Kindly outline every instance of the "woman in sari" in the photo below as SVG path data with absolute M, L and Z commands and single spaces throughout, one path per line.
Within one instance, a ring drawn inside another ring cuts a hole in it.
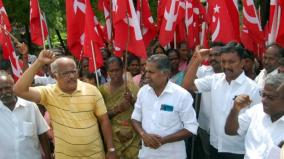
M 135 84 L 130 81 L 127 81 L 127 89 L 125 86 L 123 78 L 123 64 L 120 58 L 116 57 L 112 57 L 108 59 L 106 66 L 111 81 L 101 86 L 100 90 L 106 104 L 107 109 L 109 117 L 111 121 L 113 134 L 114 145 L 116 150 L 117 155 L 121 158 L 126 159 L 134 159 L 138 158 L 138 154 L 140 147 L 140 138 L 132 127 L 131 122 L 131 116 L 136 96 L 139 88 Z

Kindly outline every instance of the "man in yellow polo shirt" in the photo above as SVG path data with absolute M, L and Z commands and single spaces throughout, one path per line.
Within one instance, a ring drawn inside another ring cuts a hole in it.
M 51 51 L 45 50 L 40 53 L 38 58 L 24 73 L 14 86 L 14 90 L 17 95 L 25 99 L 39 103 L 45 106 L 50 115 L 55 137 L 55 155 L 56 159 L 76 158 L 115 159 L 116 157 L 114 146 L 113 146 L 111 126 L 103 99 L 100 93 L 96 87 L 78 80 L 78 74 L 75 61 L 71 58 L 67 57 L 61 57 L 54 60 L 54 55 Z M 31 87 L 32 82 L 35 75 L 41 68 L 44 64 L 51 64 L 51 71 L 54 75 L 57 82 L 56 84 L 52 85 L 36 87 Z M 104 146 L 99 132 L 98 121 L 101 128 L 107 150 L 106 156 L 104 150 Z

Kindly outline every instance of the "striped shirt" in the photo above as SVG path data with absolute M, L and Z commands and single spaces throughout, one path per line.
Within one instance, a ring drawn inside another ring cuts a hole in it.
M 51 123 L 53 127 L 55 140 L 55 153 L 56 159 L 69 158 L 89 158 L 104 159 L 104 154 L 103 143 L 100 135 L 97 117 L 102 115 L 106 113 L 106 107 L 102 97 L 100 93 L 96 87 L 78 80 L 77 88 L 72 94 L 68 94 L 61 91 L 57 84 L 46 86 L 35 87 L 39 90 L 41 97 L 40 104 L 44 105 L 49 113 L 51 118 Z

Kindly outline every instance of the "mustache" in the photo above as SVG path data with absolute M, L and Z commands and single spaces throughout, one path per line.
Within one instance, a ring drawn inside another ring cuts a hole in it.
M 223 72 L 233 72 L 233 70 L 231 69 L 224 69 L 223 67 Z
M 3 101 L 5 101 L 10 100 L 15 98 L 15 96 L 11 93 L 7 94 L 5 94 L 1 96 L 0 95 L 0 100 Z

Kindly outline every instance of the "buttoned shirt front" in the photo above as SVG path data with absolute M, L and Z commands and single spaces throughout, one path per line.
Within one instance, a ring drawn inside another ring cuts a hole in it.
M 283 116 L 279 119 L 276 121 L 272 122 L 270 116 L 263 111 L 263 107 L 262 103 L 261 103 L 247 110 L 239 116 L 239 125 L 238 134 L 243 135 L 245 135 L 245 148 L 246 150 L 245 159 L 269 159 L 268 155 L 274 146 L 278 147 L 279 144 L 283 141 L 284 141 L 284 116 Z
M 192 106 L 193 100 L 190 94 L 186 90 L 179 86 L 169 81 L 161 95 L 157 96 L 154 91 L 153 88 L 148 85 L 143 86 L 139 91 L 132 116 L 132 118 L 142 123 L 142 127 L 147 133 L 154 134 L 164 137 L 165 136 L 175 133 L 184 128 L 191 132 L 191 133 L 196 134 L 198 125 L 195 112 Z M 175 142 L 162 145 L 159 149 L 154 149 L 150 148 L 143 145 L 139 153 L 139 158 L 144 159 L 185 159 L 186 155 L 185 144 L 183 140 Z
M 42 134 L 48 130 L 48 126 L 35 103 L 29 102 L 23 99 L 19 98 L 13 111 L 8 108 L 0 101 L 0 123 L 1 127 L 0 132 L 0 159 L 41 159 L 40 146 L 38 135 Z
M 255 82 L 250 79 L 242 72 L 236 79 L 231 81 L 230 84 L 227 81 L 224 73 L 220 73 L 209 76 L 203 78 L 197 79 L 194 82 L 199 92 L 211 92 L 211 99 L 212 103 L 211 107 L 210 124 L 210 144 L 214 147 L 220 152 L 226 152 L 238 154 L 245 154 L 244 147 L 244 136 L 232 136 L 226 135 L 224 129 L 226 120 L 228 115 L 230 111 L 233 106 L 235 96 L 243 94 L 247 94 L 252 101 L 252 105 L 260 103 L 261 99 L 259 91 L 260 91 L 259 87 L 257 86 Z

